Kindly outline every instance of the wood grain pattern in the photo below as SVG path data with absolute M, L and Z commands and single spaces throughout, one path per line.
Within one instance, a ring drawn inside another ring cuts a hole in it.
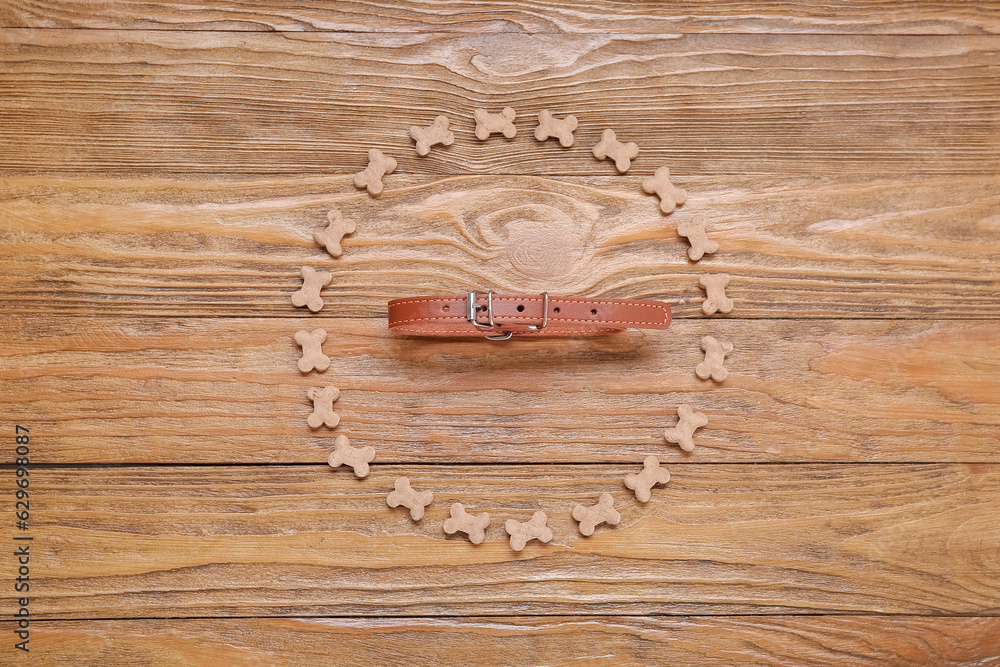
M 0 7 L 0 27 L 169 29 L 184 30 L 403 32 L 534 33 L 616 33 L 653 34 L 677 32 L 699 32 L 917 34 L 971 34 L 1000 32 L 995 3 L 959 0 L 928 2 L 875 2 L 856 0 L 831 6 L 804 0 L 772 0 L 724 4 L 707 0 L 687 0 L 683 2 L 620 2 L 613 0 L 535 0 L 531 2 L 419 2 L 410 0 L 388 3 L 361 1 L 304 4 L 290 0 L 253 0 L 236 3 L 219 0 L 184 1 L 168 0 L 81 0 L 45 4 L 28 0 L 9 0 Z
M 575 178 L 472 176 L 444 178 L 389 175 L 388 188 L 378 200 L 356 190 L 346 177 L 216 179 L 11 177 L 5 180 L 0 202 L 0 302 L 7 311 L 22 313 L 301 316 L 288 299 L 301 284 L 299 268 L 305 264 L 334 271 L 334 283 L 323 291 L 329 304 L 323 315 L 384 318 L 388 299 L 421 294 L 451 294 L 473 289 L 594 296 L 652 298 L 672 302 L 676 317 L 702 316 L 698 276 L 709 271 L 733 275 L 728 291 L 737 303 L 731 317 L 992 318 L 1000 307 L 1000 180 L 992 176 L 815 179 L 751 176 L 706 177 L 676 173 L 675 180 L 690 193 L 688 203 L 670 216 L 660 215 L 655 198 L 640 192 L 641 176 Z M 677 235 L 677 223 L 699 213 L 709 218 L 709 236 L 721 244 L 720 251 L 696 264 L 686 259 L 687 242 Z M 334 206 L 357 223 L 357 231 L 344 239 L 344 255 L 334 261 L 312 238 Z
M 674 465 L 671 482 L 643 506 L 620 482 L 636 465 L 402 466 L 375 464 L 367 480 L 324 466 L 37 468 L 31 472 L 34 573 L 45 584 L 33 589 L 32 618 L 62 618 L 334 615 L 711 614 L 791 614 L 852 613 L 993 615 L 1000 604 L 1000 525 L 1000 466 L 988 464 L 829 465 Z M 583 539 L 569 515 L 573 505 L 605 492 L 613 494 L 623 522 Z M 482 546 L 444 534 L 442 524 L 452 502 L 461 502 L 495 517 Z M 536 508 L 547 512 L 554 540 L 515 553 L 506 542 L 502 519 L 527 519 Z M 422 522 L 414 523 L 405 509 L 389 510 L 385 497 L 400 474 L 436 496 Z M 15 476 L 4 475 L 0 487 L 8 495 Z M 0 574 L 9 581 L 12 559 L 3 560 Z
M 398 156 L 400 172 L 425 173 L 614 174 L 612 163 L 597 163 L 587 149 L 607 126 L 642 146 L 633 174 L 649 174 L 664 163 L 680 174 L 862 174 L 995 173 L 999 170 L 997 53 L 1000 38 L 989 36 L 893 37 L 774 35 L 437 35 L 0 29 L 0 175 L 34 172 L 133 173 L 348 173 L 362 169 L 369 147 Z M 473 108 L 506 106 L 518 110 L 519 139 L 478 142 L 471 137 Z M 541 147 L 529 135 L 538 109 L 578 116 L 577 148 Z M 447 113 L 459 132 L 454 145 L 421 160 L 405 134 L 411 124 L 427 125 L 438 113 Z
M 997 2 L 654 2 L 650 0 L 315 2 L 295 0 L 8 0 L 0 3 L 0 311 L 0 371 L 1 495 L 10 498 L 13 423 L 31 426 L 32 655 L 46 665 L 330 664 L 361 656 L 370 664 L 1000 665 L 1000 35 Z M 667 299 L 680 318 L 668 332 L 633 332 L 605 339 L 510 343 L 407 341 L 387 335 L 383 320 L 390 297 L 476 289 Z M 293 309 L 288 300 L 303 264 L 336 272 L 321 317 Z M 334 366 L 324 375 L 297 373 L 294 330 L 325 325 Z M 641 506 L 621 482 L 649 452 L 666 458 L 674 479 Z M 662 432 L 682 400 L 711 416 L 691 456 L 664 442 Z M 324 465 L 335 433 L 379 450 L 369 480 Z M 503 519 L 525 519 L 537 508 L 548 512 L 556 539 L 514 553 L 504 540 Z M 358 193 L 349 182 L 372 147 L 400 160 L 379 200 Z M 691 198 L 676 214 L 663 218 L 638 184 L 664 164 Z M 729 378 L 719 386 L 693 375 L 703 334 L 734 341 Z M 337 431 L 308 429 L 306 388 L 332 381 L 342 388 Z M 484 545 L 444 534 L 442 523 L 453 500 L 494 516 Z M 642 147 L 630 176 L 621 177 L 589 151 L 605 127 Z M 613 494 L 623 523 L 582 538 L 569 513 L 605 492 Z M 385 496 L 400 473 L 436 495 L 422 523 L 386 506 Z M 581 119 L 575 149 L 533 141 L 534 115 L 542 108 Z M 721 251 L 697 264 L 687 262 L 677 223 L 704 214 Z M 703 319 L 698 275 L 730 273 L 733 316 Z M 335 261 L 311 240 L 335 205 L 359 224 Z M 474 140 L 472 110 L 515 107 L 518 137 Z M 447 113 L 457 142 L 419 159 L 407 131 Z M 11 581 L 14 558 L 0 559 L 0 581 Z M 13 608 L 12 587 L 3 586 L 0 607 Z M 0 538 L 10 544 L 13 518 L 0 524 Z
M 481 663 L 512 665 L 572 663 L 621 667 L 666 664 L 708 667 L 758 666 L 763 664 L 843 667 L 846 663 L 858 667 L 992 666 L 1000 663 L 1000 619 L 992 617 L 936 618 L 868 616 L 834 617 L 785 616 L 737 617 L 612 617 L 591 619 L 570 617 L 365 619 L 361 618 L 195 619 L 37 622 L 32 625 L 32 657 L 49 665 L 113 667 L 140 664 L 214 667 L 221 664 L 285 666 L 357 664 L 357 659 L 387 667 L 410 667 L 415 664 L 462 665 Z
M 856 321 L 680 321 L 665 332 L 633 332 L 600 339 L 514 341 L 506 344 L 415 339 L 388 334 L 383 321 L 314 317 L 302 320 L 12 317 L 1 323 L 0 405 L 8 431 L 16 421 L 30 427 L 45 444 L 36 454 L 36 462 L 224 463 L 325 462 L 338 433 L 377 450 L 379 462 L 634 462 L 653 452 L 668 462 L 939 461 L 1000 462 L 1000 330 L 995 323 Z M 328 372 L 301 374 L 294 365 L 301 352 L 291 339 L 296 330 L 318 327 L 329 331 L 324 350 L 334 361 Z M 710 416 L 709 426 L 697 432 L 695 452 L 686 453 L 664 441 L 663 428 L 675 424 L 677 404 L 689 402 Z M 693 369 L 704 358 L 698 341 L 708 333 L 737 346 L 726 362 L 731 376 L 721 384 L 697 378 Z M 312 408 L 306 388 L 334 383 L 342 392 L 334 407 L 342 419 L 337 429 L 310 430 L 305 421 Z M 13 450 L 3 450 L 3 461 L 13 462 Z

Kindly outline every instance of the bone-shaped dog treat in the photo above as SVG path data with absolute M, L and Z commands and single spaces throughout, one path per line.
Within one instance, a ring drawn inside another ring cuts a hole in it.
M 716 252 L 719 247 L 718 243 L 708 238 L 705 229 L 708 221 L 702 216 L 695 216 L 689 220 L 679 223 L 677 227 L 678 233 L 688 239 L 690 246 L 688 250 L 688 254 L 691 260 L 696 261 L 700 260 L 705 254 L 710 254 Z
M 650 500 L 652 486 L 659 484 L 666 484 L 670 479 L 669 471 L 661 467 L 657 456 L 649 455 L 644 460 L 644 468 L 640 473 L 627 475 L 624 480 L 625 486 L 634 491 L 637 500 L 644 503 Z
M 693 435 L 696 429 L 707 425 L 708 419 L 704 413 L 694 411 L 690 405 L 683 404 L 678 407 L 679 422 L 677 426 L 665 429 L 664 436 L 668 442 L 679 444 L 682 450 L 690 452 L 694 449 Z
M 560 120 L 553 117 L 551 113 L 547 110 L 541 110 L 538 114 L 539 123 L 534 132 L 535 139 L 539 141 L 544 141 L 550 138 L 558 138 L 560 145 L 564 147 L 571 147 L 574 143 L 574 137 L 573 133 L 578 126 L 578 122 L 575 116 L 569 114 Z
M 615 163 L 616 169 L 621 173 L 627 172 L 630 168 L 632 159 L 636 158 L 639 152 L 639 148 L 634 142 L 622 143 L 617 140 L 615 132 L 610 129 L 604 129 L 601 139 L 593 148 L 593 155 L 600 160 L 611 158 Z
M 695 371 L 698 377 L 702 379 L 710 378 L 717 382 L 722 382 L 728 375 L 728 371 L 724 366 L 724 359 L 734 348 L 733 344 L 729 342 L 722 343 L 712 336 L 706 336 L 701 339 L 701 348 L 705 353 L 705 359 L 697 365 Z
M 383 189 L 382 178 L 396 169 L 397 163 L 395 159 L 385 155 L 378 149 L 370 149 L 368 154 L 369 164 L 363 171 L 354 175 L 354 185 L 359 188 L 366 188 L 370 195 L 379 195 Z
M 438 144 L 446 146 L 452 145 L 455 139 L 454 135 L 449 129 L 449 121 L 447 117 L 443 115 L 438 115 L 429 127 L 410 126 L 410 136 L 416 143 L 416 151 L 420 156 L 424 156 L 428 155 L 432 146 Z
M 450 509 L 450 518 L 444 521 L 444 531 L 449 535 L 458 532 L 465 532 L 473 544 L 481 544 L 485 538 L 485 531 L 490 522 L 490 516 L 487 512 L 476 515 L 468 514 L 461 503 L 453 503 Z
M 339 396 L 339 389 L 331 385 L 323 388 L 311 387 L 307 391 L 308 398 L 312 400 L 314 405 L 313 411 L 307 419 L 308 426 L 315 429 L 325 424 L 328 428 L 334 428 L 339 424 L 340 418 L 338 414 L 333 411 L 333 403 Z
M 301 330 L 294 335 L 294 340 L 302 349 L 302 355 L 297 364 L 300 371 L 306 373 L 312 370 L 325 371 L 330 367 L 330 358 L 322 352 L 322 343 L 327 339 L 327 332 L 322 329 L 315 329 L 311 331 Z
M 575 506 L 572 512 L 573 519 L 579 522 L 579 530 L 582 535 L 589 536 L 593 534 L 597 525 L 605 523 L 613 526 L 619 524 L 621 518 L 619 513 L 614 508 L 613 498 L 609 493 L 605 493 L 600 496 L 597 504 L 590 507 L 579 505 Z
M 356 230 L 356 224 L 352 221 L 344 218 L 341 212 L 337 209 L 333 209 L 327 213 L 328 224 L 325 230 L 314 233 L 314 240 L 320 245 L 325 247 L 330 255 L 334 257 L 338 257 L 342 254 L 343 250 L 341 243 L 344 235 L 352 233 Z
M 505 138 L 513 138 L 516 134 L 516 129 L 512 122 L 516 116 L 515 110 L 510 107 L 505 107 L 499 114 L 492 114 L 481 108 L 474 111 L 474 116 L 476 123 L 475 135 L 480 140 L 487 140 L 492 133 L 502 133 Z
M 335 451 L 330 454 L 328 460 L 329 465 L 334 468 L 347 465 L 353 468 L 355 475 L 359 478 L 365 478 L 370 472 L 369 464 L 375 457 L 375 450 L 369 446 L 358 448 L 351 446 L 346 436 L 340 435 L 334 440 Z
M 417 491 L 411 487 L 409 479 L 405 476 L 397 478 L 394 485 L 394 490 L 387 495 L 387 503 L 389 507 L 395 508 L 401 505 L 409 508 L 411 517 L 414 521 L 419 521 L 424 515 L 425 507 L 433 501 L 433 494 L 429 492 L 423 492 Z
M 510 546 L 516 551 L 522 551 L 528 541 L 535 539 L 543 543 L 549 542 L 554 537 L 551 529 L 546 526 L 547 516 L 543 511 L 536 511 L 528 522 L 521 522 L 511 519 L 506 521 L 505 528 L 510 536 Z
M 660 210 L 665 214 L 673 213 L 675 207 L 686 203 L 687 193 L 682 189 L 678 188 L 671 183 L 669 169 L 664 166 L 657 169 L 653 176 L 643 180 L 642 190 L 649 194 L 656 194 L 660 200 Z
M 729 313 L 733 308 L 733 301 L 725 294 L 725 288 L 730 281 L 730 276 L 726 274 L 707 274 L 699 277 L 699 283 L 706 291 L 706 298 L 702 305 L 702 309 L 704 313 L 710 315 L 716 312 Z
M 297 307 L 307 306 L 312 312 L 317 312 L 323 308 L 324 303 L 320 293 L 321 288 L 332 282 L 333 277 L 332 273 L 317 271 L 310 267 L 301 267 L 300 274 L 303 279 L 303 287 L 291 294 L 291 303 Z

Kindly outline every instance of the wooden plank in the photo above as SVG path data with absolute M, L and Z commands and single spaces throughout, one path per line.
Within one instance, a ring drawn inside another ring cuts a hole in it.
M 879 667 L 889 664 L 899 667 L 994 665 L 1000 660 L 1000 619 L 994 617 L 772 616 L 764 617 L 612 617 L 593 619 L 566 617 L 366 619 L 362 618 L 213 619 L 138 619 L 103 621 L 35 621 L 31 627 L 31 656 L 49 665 L 104 666 L 145 664 L 212 667 L 221 664 L 262 665 L 353 664 L 363 655 L 366 663 L 385 666 L 502 664 L 511 665 L 576 663 L 614 666 L 677 664 L 726 667 L 774 664 Z
M 856 321 L 681 321 L 665 332 L 632 332 L 602 339 L 512 341 L 502 345 L 479 340 L 435 341 L 393 336 L 378 321 L 319 318 L 297 320 L 14 317 L 1 322 L 0 433 L 21 422 L 41 444 L 35 453 L 37 462 L 221 463 L 324 462 L 338 433 L 377 450 L 380 462 L 632 462 L 654 452 L 668 462 L 939 461 L 1000 462 L 1000 328 L 995 323 Z M 324 327 L 330 335 L 324 349 L 334 360 L 328 372 L 301 374 L 295 366 L 300 351 L 291 339 L 296 330 Z M 680 403 L 691 403 L 710 416 L 709 425 L 698 432 L 696 450 L 687 454 L 664 440 L 663 429 L 674 424 Z M 727 363 L 731 375 L 721 384 L 697 378 L 693 369 L 703 358 L 699 342 L 705 334 L 735 342 Z M 313 407 L 305 389 L 333 383 L 342 391 L 335 407 L 342 420 L 336 429 L 311 430 L 305 422 Z M 14 451 L 4 450 L 2 461 L 13 462 Z
M 419 2 L 408 0 L 388 4 L 364 1 L 310 4 L 285 0 L 254 0 L 237 4 L 220 0 L 185 1 L 89 0 L 43 4 L 23 0 L 9 0 L 0 7 L 0 27 L 271 31 L 426 32 L 501 33 L 613 33 L 734 32 L 868 34 L 971 34 L 1000 32 L 996 2 L 969 2 L 965 0 L 882 3 L 856 0 L 834 6 L 802 0 L 774 0 L 724 4 L 703 0 L 668 3 L 646 1 L 622 3 L 611 0 L 538 0 L 532 3 L 476 2 Z
M 361 169 L 368 149 L 376 146 L 398 156 L 402 173 L 614 174 L 611 162 L 596 163 L 589 150 L 606 127 L 642 145 L 634 173 L 647 174 L 665 163 L 681 174 L 759 173 L 864 175 L 950 173 L 980 174 L 1000 172 L 1000 150 L 996 122 L 1000 92 L 996 36 L 657 35 L 437 35 L 0 29 L 0 174 L 47 172 L 108 173 L 349 173 Z M 533 140 L 534 114 L 544 108 L 579 116 L 578 146 L 568 151 Z M 421 160 L 412 149 L 407 127 L 427 123 L 438 113 L 448 113 L 459 133 L 455 145 Z M 518 139 L 478 142 L 472 135 L 474 108 L 507 106 L 520 112 Z
M 728 291 L 737 303 L 731 317 L 992 318 L 1000 311 L 1000 180 L 994 176 L 843 178 L 703 177 L 676 172 L 675 181 L 690 193 L 687 204 L 667 218 L 659 212 L 656 199 L 641 192 L 642 177 L 545 178 L 528 176 L 388 177 L 388 189 L 377 200 L 355 190 L 348 177 L 214 179 L 13 177 L 5 180 L 0 200 L 0 303 L 7 312 L 32 313 L 301 316 L 288 299 L 301 284 L 300 266 L 310 265 L 334 271 L 324 314 L 383 318 L 388 299 L 413 295 L 461 293 L 471 289 L 592 296 L 652 298 L 672 302 L 676 317 L 700 317 L 704 294 L 696 279 L 705 272 L 726 272 L 733 276 Z M 687 242 L 676 233 L 678 221 L 703 213 L 721 250 L 695 264 L 687 260 Z M 345 239 L 343 257 L 334 260 L 311 239 L 333 207 L 357 222 L 358 231 Z
M 1000 603 L 1000 525 L 1000 466 L 987 464 L 831 465 L 675 465 L 670 483 L 640 505 L 620 481 L 638 465 L 408 466 L 376 465 L 365 481 L 325 466 L 35 468 L 30 472 L 32 554 L 31 618 L 354 615 L 695 614 L 818 614 L 841 613 L 995 615 Z M 612 493 L 623 521 L 616 527 L 582 538 L 569 514 L 576 503 L 591 502 L 602 492 Z M 444 534 L 442 524 L 453 501 L 490 512 L 492 521 L 482 545 Z M 513 552 L 502 526 L 507 518 L 526 520 L 537 508 L 547 512 L 554 540 Z M 414 523 L 405 509 L 388 509 L 385 495 L 400 474 L 436 496 L 421 523 Z M 10 498 L 15 476 L 0 477 L 0 487 Z M 11 582 L 12 557 L 0 563 L 0 573 Z M 6 586 L 1 598 L 9 609 L 14 591 Z

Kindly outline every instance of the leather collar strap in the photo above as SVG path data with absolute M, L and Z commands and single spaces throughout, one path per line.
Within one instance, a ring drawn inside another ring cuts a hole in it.
M 671 311 L 667 304 L 655 301 L 572 297 L 552 297 L 546 294 L 525 296 L 519 295 L 500 295 L 489 292 L 469 292 L 466 296 L 418 297 L 392 300 L 388 305 L 388 326 L 393 331 L 416 336 L 485 337 L 495 340 L 505 340 L 513 336 L 547 337 L 597 335 L 615 333 L 630 328 L 667 329 L 671 321 Z

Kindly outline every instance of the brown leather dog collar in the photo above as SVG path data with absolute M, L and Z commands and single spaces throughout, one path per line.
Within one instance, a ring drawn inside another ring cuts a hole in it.
M 492 292 L 469 292 L 465 296 L 417 297 L 392 300 L 388 305 L 388 326 L 391 330 L 408 335 L 461 337 L 482 336 L 492 340 L 506 340 L 514 336 L 576 336 L 610 334 L 630 328 L 667 329 L 671 321 L 671 310 L 667 304 L 655 301 L 572 297 L 552 297 L 545 293 L 537 295 L 499 295 Z

